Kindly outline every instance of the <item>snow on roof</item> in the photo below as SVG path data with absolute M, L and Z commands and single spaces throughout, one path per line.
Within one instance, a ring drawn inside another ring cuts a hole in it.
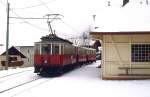
M 126 6 L 122 7 L 121 6 L 119 7 L 113 6 L 107 7 L 101 10 L 98 10 L 97 14 L 96 15 L 95 27 L 99 27 L 93 31 L 98 32 L 110 32 L 127 31 L 150 31 L 150 12 L 149 14 L 150 6 L 148 5 L 141 4 L 138 2 L 139 3 L 133 2 L 129 2 Z

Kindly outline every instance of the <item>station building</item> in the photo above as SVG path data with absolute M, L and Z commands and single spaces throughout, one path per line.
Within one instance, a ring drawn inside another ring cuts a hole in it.
M 101 71 L 101 75 L 102 79 L 149 79 L 150 77 L 150 31 L 126 31 L 124 32 L 91 32 L 90 35 L 95 39 L 101 40 L 102 50 L 102 54 Z

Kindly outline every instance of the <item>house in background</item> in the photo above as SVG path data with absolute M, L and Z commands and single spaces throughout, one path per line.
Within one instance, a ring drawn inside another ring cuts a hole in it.
M 150 31 L 128 31 L 124 32 L 92 32 L 90 33 L 93 38 L 98 39 L 102 41 L 101 46 L 102 44 L 102 54 L 101 73 L 102 79 L 149 79 L 150 77 Z
M 23 67 L 29 67 L 33 66 L 34 62 L 34 46 L 16 46 L 14 47 L 20 51 L 20 52 L 26 56 L 26 59 L 23 59 L 24 63 Z
M 23 65 L 24 63 L 25 62 L 21 59 L 23 59 L 27 57 L 20 52 L 13 46 L 12 47 L 8 49 L 9 58 L 8 59 L 8 67 L 15 67 L 19 66 L 19 67 Z M 0 57 L 1 61 L 1 66 L 4 67 L 6 62 L 6 52 L 2 53 Z

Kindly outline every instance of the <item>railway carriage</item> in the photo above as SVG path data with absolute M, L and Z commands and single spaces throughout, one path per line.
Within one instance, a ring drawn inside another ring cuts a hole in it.
M 81 65 L 85 63 L 86 63 L 87 59 L 86 54 L 87 56 L 86 51 L 86 49 L 82 47 L 78 47 L 78 53 L 77 51 L 78 55 L 77 53 L 78 57 L 78 63 L 82 64 Z
M 85 48 L 88 49 L 87 52 L 87 62 L 90 63 L 96 61 L 96 50 L 91 48 Z
M 40 42 L 35 42 L 35 48 L 34 63 L 35 73 L 39 73 L 41 75 L 61 75 L 63 73 L 73 69 L 74 68 L 82 65 L 83 64 L 90 62 L 92 62 L 96 60 L 96 56 L 94 56 L 94 54 L 96 55 L 96 53 L 94 49 L 89 49 L 72 45 L 72 42 L 69 41 L 61 38 L 57 36 L 54 34 L 49 34 L 49 35 L 42 37 Z

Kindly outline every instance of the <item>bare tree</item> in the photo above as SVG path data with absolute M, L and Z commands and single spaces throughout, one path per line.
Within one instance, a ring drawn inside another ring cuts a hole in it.
M 89 34 L 91 31 L 89 27 L 88 30 L 83 32 L 80 37 L 82 42 L 82 45 L 88 47 L 89 47 L 90 43 L 90 35 Z

